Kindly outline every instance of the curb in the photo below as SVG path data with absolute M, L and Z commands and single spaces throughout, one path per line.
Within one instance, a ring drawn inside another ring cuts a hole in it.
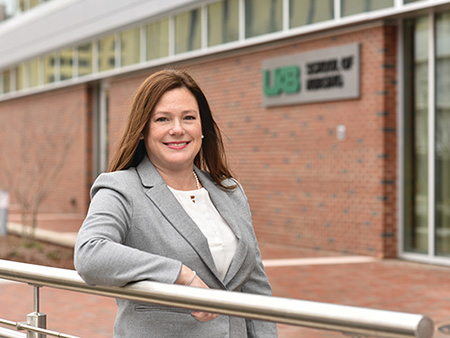
M 43 229 L 35 228 L 35 239 L 38 240 L 71 248 L 74 248 L 76 239 L 77 233 L 69 232 L 61 232 Z M 24 233 L 29 234 L 32 232 L 31 227 L 25 225 L 25 227 L 18 223 L 8 222 L 7 225 L 7 233 L 22 236 Z

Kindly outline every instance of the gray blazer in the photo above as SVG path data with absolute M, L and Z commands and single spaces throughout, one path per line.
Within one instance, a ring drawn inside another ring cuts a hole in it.
M 206 238 L 175 198 L 152 163 L 146 157 L 139 165 L 125 170 L 99 175 L 91 190 L 91 202 L 87 216 L 79 232 L 75 247 L 75 267 L 82 278 L 90 285 L 123 286 L 131 282 L 146 280 L 173 283 L 177 280 L 183 264 L 196 271 L 201 279 L 211 288 L 267 295 L 271 295 L 271 289 L 263 267 L 251 220 L 251 215 L 247 199 L 240 185 L 228 193 L 217 186 L 208 174 L 195 168 L 197 175 L 209 193 L 216 208 L 232 229 L 238 239 L 237 251 L 223 282 L 219 277 Z M 189 310 L 117 299 L 118 312 L 114 328 L 114 337 L 150 338 L 203 337 L 213 338 L 232 337 L 277 337 L 276 324 L 222 315 L 211 321 L 203 323 L 191 316 Z

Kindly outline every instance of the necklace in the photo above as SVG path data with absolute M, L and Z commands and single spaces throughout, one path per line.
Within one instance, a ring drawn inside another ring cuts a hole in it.
M 197 189 L 201 189 L 201 185 L 198 178 L 197 173 L 196 175 L 195 171 L 193 171 L 194 179 L 195 177 L 196 185 Z
M 201 189 L 201 185 L 198 178 L 198 177 L 194 170 L 193 173 L 195 179 L 196 183 L 196 185 L 197 189 Z M 197 202 L 195 200 L 195 195 L 191 195 L 190 198 L 193 203 Z

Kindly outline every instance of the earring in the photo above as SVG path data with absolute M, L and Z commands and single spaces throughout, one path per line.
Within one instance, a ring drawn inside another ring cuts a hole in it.
M 139 138 L 139 140 L 143 140 L 144 138 L 144 136 L 142 134 Z
M 201 138 L 204 139 L 204 135 L 202 135 Z

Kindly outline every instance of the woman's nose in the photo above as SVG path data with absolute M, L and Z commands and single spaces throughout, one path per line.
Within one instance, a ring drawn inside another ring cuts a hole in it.
M 170 130 L 169 129 L 169 134 L 172 135 L 182 135 L 186 132 L 185 131 L 183 127 L 181 122 L 179 121 L 174 121 L 174 122 Z

